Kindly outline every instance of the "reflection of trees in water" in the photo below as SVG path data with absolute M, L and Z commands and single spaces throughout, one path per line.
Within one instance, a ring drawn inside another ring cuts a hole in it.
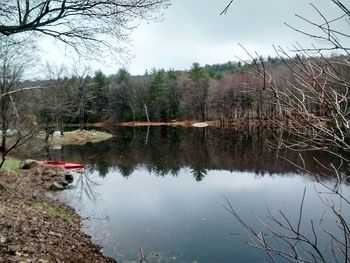
M 172 167 L 171 171 L 170 169 L 170 174 L 174 177 L 178 177 L 179 173 L 181 169 L 181 166 L 177 165 L 178 166 L 174 165 L 176 166 Z
M 171 168 L 169 167 L 168 167 L 166 159 L 160 145 L 152 145 L 154 146 L 150 148 L 150 158 L 152 165 L 150 168 L 151 171 L 158 176 L 160 176 L 164 177 L 168 173 Z
M 197 182 L 198 182 L 202 181 L 206 174 L 207 174 L 207 170 L 203 167 L 197 167 L 193 166 L 195 167 L 190 167 L 191 169 L 191 173 Z
M 76 195 L 79 199 L 83 199 L 85 195 L 88 199 L 92 200 L 94 200 L 97 198 L 97 194 L 94 191 L 94 187 L 98 185 L 100 185 L 92 179 L 91 178 L 91 172 L 90 174 L 87 170 L 81 173 L 76 173 L 75 193 Z
M 64 161 L 64 156 L 63 147 L 65 146 L 55 146 L 45 145 L 43 149 L 43 150 L 46 154 L 45 158 L 48 160 L 60 161 Z
M 107 161 L 103 160 L 99 161 L 101 162 L 96 163 L 96 170 L 98 170 L 101 177 L 104 177 L 108 174 L 109 170 L 109 165 Z
M 282 150 L 277 151 L 269 149 L 269 141 L 273 140 L 275 133 L 265 129 L 258 129 L 248 132 L 236 131 L 231 129 L 211 128 L 200 129 L 192 128 L 154 127 L 149 128 L 145 127 L 132 128 L 126 127 L 113 127 L 114 139 L 94 144 L 90 143 L 84 146 L 65 146 L 63 150 L 66 160 L 90 163 L 93 168 L 98 170 L 101 176 L 106 175 L 111 167 L 116 167 L 124 177 L 128 177 L 140 165 L 144 166 L 151 172 L 158 176 L 172 175 L 177 176 L 181 167 L 190 167 L 197 176 L 194 178 L 203 178 L 206 171 L 211 169 L 237 171 L 252 171 L 258 174 L 285 173 L 297 171 L 295 166 L 287 162 L 283 158 L 293 161 L 300 160 L 298 154 L 293 153 Z M 309 170 L 318 172 L 319 167 L 311 162 L 316 153 L 306 153 L 303 160 L 310 165 Z M 318 154 L 318 160 L 325 159 L 329 161 L 328 156 Z M 147 145 L 145 142 L 147 136 Z
M 122 164 L 121 163 L 118 167 L 118 169 L 122 176 L 126 178 L 130 176 L 134 171 L 134 167 L 133 166 L 129 166 Z

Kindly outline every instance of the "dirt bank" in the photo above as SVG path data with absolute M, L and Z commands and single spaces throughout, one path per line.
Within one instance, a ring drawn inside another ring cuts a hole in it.
M 102 255 L 99 248 L 91 242 L 90 237 L 84 234 L 81 230 L 81 220 L 73 210 L 65 205 L 51 199 L 46 196 L 48 186 L 55 180 L 54 173 L 39 168 L 35 168 L 29 171 L 12 171 L 4 169 L 0 169 L 0 262 L 43 262 L 52 263 L 75 262 L 79 263 L 96 262 L 103 263 L 115 261 Z

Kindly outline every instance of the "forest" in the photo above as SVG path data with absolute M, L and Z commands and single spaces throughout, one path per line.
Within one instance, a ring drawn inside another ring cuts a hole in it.
M 32 122 L 27 124 L 43 128 L 54 125 L 63 132 L 64 125 L 79 124 L 82 129 L 84 125 L 105 122 L 172 122 L 178 120 L 220 120 L 223 125 L 235 125 L 236 120 L 259 120 L 263 126 L 263 121 L 286 118 L 290 113 L 278 101 L 276 95 L 266 88 L 265 80 L 256 73 L 257 60 L 246 63 L 239 62 L 219 64 L 202 66 L 195 62 L 188 70 L 183 71 L 175 70 L 153 69 L 140 76 L 132 76 L 125 67 L 120 69 L 114 75 L 106 76 L 101 70 L 90 74 L 88 68 L 70 74 L 64 66 L 46 65 L 46 69 L 49 73 L 47 79 L 34 81 L 21 81 L 11 76 L 13 80 L 5 79 L 3 74 L 2 83 L 7 83 L 11 88 L 26 89 L 20 93 L 5 97 L 2 101 L 2 106 L 14 114 L 19 114 Z M 286 59 L 278 57 L 259 58 L 259 63 L 263 62 L 265 67 L 271 74 L 275 84 L 282 90 L 285 85 L 297 85 L 299 81 L 295 78 L 294 71 L 298 63 L 307 63 L 308 59 L 297 55 L 293 58 Z M 340 56 L 324 59 L 316 57 L 317 63 L 328 63 L 334 59 L 334 70 L 341 71 L 344 78 L 349 79 L 350 75 L 338 62 L 347 58 Z M 311 98 L 305 104 L 309 111 L 319 116 L 327 116 L 326 112 Z M 9 116 L 9 120 L 17 119 Z M 3 101 L 7 98 L 8 102 Z

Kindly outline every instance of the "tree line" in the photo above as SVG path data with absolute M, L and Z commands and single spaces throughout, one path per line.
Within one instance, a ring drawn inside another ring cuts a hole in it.
M 198 63 L 193 63 L 190 69 L 184 71 L 153 69 L 143 75 L 133 76 L 123 67 L 115 74 L 107 76 L 100 70 L 90 75 L 88 69 L 81 69 L 69 75 L 65 68 L 47 65 L 47 69 L 50 73 L 47 80 L 24 83 L 28 86 L 38 86 L 42 88 L 32 92 L 36 106 L 35 114 L 41 124 L 55 124 L 62 128 L 66 124 L 78 124 L 82 126 L 87 123 L 106 122 L 169 122 L 177 120 L 219 120 L 223 123 L 232 124 L 236 120 L 261 120 L 282 119 L 288 117 L 292 114 L 290 110 L 282 107 L 279 99 L 266 88 L 266 79 L 261 78 L 256 72 L 257 61 L 252 61 L 246 64 L 230 62 L 225 64 L 201 67 Z M 289 59 L 275 58 L 260 59 L 264 64 L 280 93 L 289 86 L 298 85 L 298 80 L 293 73 L 297 69 L 296 60 L 306 64 L 309 59 L 297 56 Z M 315 114 L 321 116 L 327 116 L 327 109 L 323 108 L 308 94 L 304 103 L 307 108 Z M 338 63 L 333 65 L 333 71 L 342 71 L 343 78 L 349 78 L 348 71 Z M 295 100 L 299 95 L 296 89 L 294 93 Z M 321 58 L 312 58 L 322 64 Z M 347 58 L 337 56 L 336 61 Z M 331 63 L 333 58 L 329 58 L 326 63 Z M 311 78 L 303 80 L 312 83 Z
M 36 105 L 34 111 L 38 121 L 42 124 L 55 124 L 62 128 L 66 124 L 83 124 L 108 121 L 113 122 L 145 121 L 156 122 L 168 122 L 176 120 L 197 120 L 201 121 L 218 119 L 224 122 L 229 122 L 235 119 L 260 118 L 270 118 L 276 116 L 277 109 L 271 105 L 269 94 L 263 91 L 261 81 L 254 75 L 250 69 L 251 64 L 244 65 L 240 62 L 230 62 L 225 64 L 201 67 L 198 63 L 193 63 L 190 69 L 184 71 L 153 69 L 143 75 L 133 76 L 123 67 L 115 74 L 107 76 L 100 70 L 90 75 L 88 68 L 81 68 L 70 73 L 62 66 L 46 65 L 47 79 L 38 81 L 29 81 L 21 84 L 30 87 L 41 87 L 28 92 L 33 100 L 31 104 Z M 277 63 L 272 66 L 280 73 L 284 67 Z

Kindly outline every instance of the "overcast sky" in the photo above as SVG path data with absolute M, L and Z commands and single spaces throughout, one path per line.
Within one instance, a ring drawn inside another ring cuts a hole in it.
M 203 1 L 197 0 L 171 0 L 172 4 L 164 13 L 164 18 L 162 22 L 142 24 L 131 34 L 132 43 L 127 46 L 130 50 L 131 59 L 125 64 L 119 64 L 112 61 L 106 61 L 102 63 L 92 63 L 93 70 L 100 69 L 108 74 L 115 73 L 121 66 L 125 66 L 133 74 L 142 74 L 153 67 L 158 68 L 188 69 L 194 61 L 202 65 L 220 63 L 237 60 L 236 56 L 243 58 L 247 57 L 238 45 L 239 42 L 250 51 L 259 53 L 265 56 L 269 54 L 274 55 L 272 44 L 290 47 L 297 41 L 305 45 L 311 44 L 311 40 L 287 27 L 285 22 L 298 28 L 308 31 L 316 32 L 295 16 L 295 13 L 312 20 L 320 21 L 320 18 L 316 12 L 309 4 L 310 2 L 316 5 L 323 14 L 330 18 L 335 18 L 339 10 L 330 0 L 307 1 L 303 0 L 235 0 L 226 15 L 218 15 L 230 0 Z M 48 59 L 59 61 L 63 59 L 61 54 L 52 49 L 48 53 Z

